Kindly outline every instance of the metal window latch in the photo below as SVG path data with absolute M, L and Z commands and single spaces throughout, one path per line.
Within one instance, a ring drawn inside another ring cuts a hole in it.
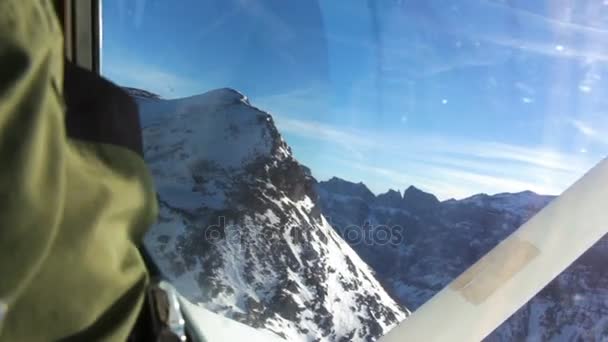
M 177 291 L 171 284 L 163 280 L 152 282 L 147 291 L 149 310 L 151 317 L 153 333 L 157 342 L 179 342 L 188 341 L 184 319 L 180 308 L 180 304 L 178 300 Z

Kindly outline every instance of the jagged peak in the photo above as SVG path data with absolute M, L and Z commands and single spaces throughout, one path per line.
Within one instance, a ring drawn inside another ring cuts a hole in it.
M 411 185 L 409 187 L 405 189 L 404 193 L 409 192 L 423 192 L 423 191 L 416 187 L 417 186 Z
M 491 195 L 486 193 L 482 193 L 476 194 L 466 198 L 462 199 L 462 201 L 468 201 L 489 200 L 493 200 L 511 198 L 551 198 L 555 196 L 545 195 L 539 194 L 533 191 L 529 190 L 525 190 L 518 192 L 506 192 L 498 193 Z
M 320 182 L 319 186 L 330 189 L 332 192 L 344 195 L 349 195 L 359 197 L 365 201 L 371 201 L 376 197 L 363 182 L 356 183 L 345 180 L 335 176 L 328 180 Z
M 233 170 L 239 170 L 255 161 L 270 158 L 281 160 L 291 157 L 291 151 L 279 133 L 270 114 L 260 110 L 249 103 L 246 96 L 233 88 L 221 88 L 190 97 L 170 100 L 144 101 L 139 101 L 143 127 L 159 125 L 166 127 L 160 136 L 154 138 L 163 140 L 162 148 L 168 148 L 177 144 L 183 145 L 184 154 L 192 156 L 203 156 L 207 159 L 216 161 L 218 165 Z M 211 146 L 222 146 L 222 148 L 208 148 Z M 204 154 L 199 150 L 205 146 Z M 170 135 L 165 131 L 176 132 Z
M 200 94 L 194 95 L 188 97 L 171 100 L 176 101 L 195 104 L 199 103 L 203 103 L 207 105 L 222 105 L 238 103 L 242 103 L 250 105 L 248 99 L 245 95 L 238 91 L 232 88 L 217 88 Z
M 523 191 L 512 193 L 499 193 L 492 196 L 490 197 L 506 197 L 510 196 L 521 197 L 523 196 L 528 197 L 544 197 L 544 195 L 541 195 L 533 191 L 529 190 L 525 190 Z
M 478 206 L 489 206 L 495 209 L 502 210 L 527 210 L 531 208 L 539 208 L 543 207 L 551 201 L 555 197 L 553 196 L 540 195 L 532 191 L 528 190 L 514 193 L 500 193 L 492 195 L 484 194 L 479 194 L 469 197 L 457 202 L 458 203 L 472 204 Z
M 464 198 L 460 200 L 453 200 L 457 202 L 464 201 L 464 202 L 468 201 L 483 200 L 483 199 L 490 198 L 491 196 L 485 193 L 480 193 Z
M 391 189 L 393 188 L 389 189 L 385 194 L 384 192 L 384 195 L 389 194 L 399 194 L 397 195 L 401 196 L 401 192 L 399 190 Z M 382 193 L 381 195 L 383 195 Z
M 378 205 L 389 207 L 397 208 L 401 207 L 402 198 L 401 193 L 401 192 L 393 189 L 389 189 L 387 192 L 380 194 L 376 197 L 376 201 Z
M 127 93 L 133 97 L 143 99 L 150 99 L 157 100 L 161 99 L 160 95 L 154 93 L 147 90 L 142 89 L 138 88 L 130 87 L 123 86 L 122 89 L 127 92 Z
M 215 94 L 219 96 L 222 96 L 227 98 L 240 100 L 249 103 L 248 101 L 248 97 L 239 91 L 235 89 L 228 87 L 224 87 L 207 92 L 207 94 Z
M 322 181 L 319 183 L 334 184 L 343 184 L 353 186 L 364 186 L 366 185 L 362 182 L 354 183 L 356 182 L 349 181 L 339 177 L 335 176 L 332 177 L 326 181 Z
M 405 209 L 409 210 L 424 211 L 431 210 L 441 203 L 440 202 L 435 195 L 423 191 L 419 189 L 412 185 L 405 190 L 403 194 L 403 198 L 402 202 Z
M 391 189 L 390 188 L 387 192 L 380 194 L 376 197 L 379 199 L 382 198 L 386 198 L 397 199 L 401 200 L 402 198 L 401 192 L 397 190 Z
M 404 199 L 411 197 L 417 197 L 420 195 L 430 198 L 432 197 L 436 202 L 439 202 L 435 195 L 431 193 L 426 192 L 414 186 L 415 185 L 411 185 L 404 191 L 403 196 Z

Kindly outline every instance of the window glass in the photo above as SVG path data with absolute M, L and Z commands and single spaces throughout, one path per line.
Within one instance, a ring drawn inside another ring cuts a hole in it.
M 608 86 L 608 3 L 600 1 L 423 1 L 389 0 L 384 1 L 142 0 L 103 2 L 103 74 L 135 95 L 140 107 L 146 160 L 156 182 L 161 211 L 159 221 L 146 236 L 146 244 L 163 272 L 186 298 L 213 312 L 289 340 L 375 340 L 386 333 L 554 199 L 606 155 L 608 144 L 607 96 Z M 491 340 L 602 340 L 608 338 L 608 278 L 601 264 L 608 252 L 603 239 L 487 338 Z

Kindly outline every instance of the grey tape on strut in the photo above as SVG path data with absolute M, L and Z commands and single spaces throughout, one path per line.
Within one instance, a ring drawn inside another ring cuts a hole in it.
M 516 236 L 511 237 L 499 244 L 493 252 L 483 257 L 475 264 L 449 285 L 451 289 L 460 293 L 464 299 L 473 304 L 478 305 L 482 303 L 503 284 L 507 281 L 540 254 L 540 250 L 533 244 Z

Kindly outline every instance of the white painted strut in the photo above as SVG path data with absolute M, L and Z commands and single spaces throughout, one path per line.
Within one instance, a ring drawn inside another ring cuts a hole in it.
M 608 159 L 605 159 L 529 221 L 517 230 L 416 311 L 405 321 L 382 338 L 379 342 L 424 341 L 480 341 L 525 304 L 544 287 L 608 232 Z

